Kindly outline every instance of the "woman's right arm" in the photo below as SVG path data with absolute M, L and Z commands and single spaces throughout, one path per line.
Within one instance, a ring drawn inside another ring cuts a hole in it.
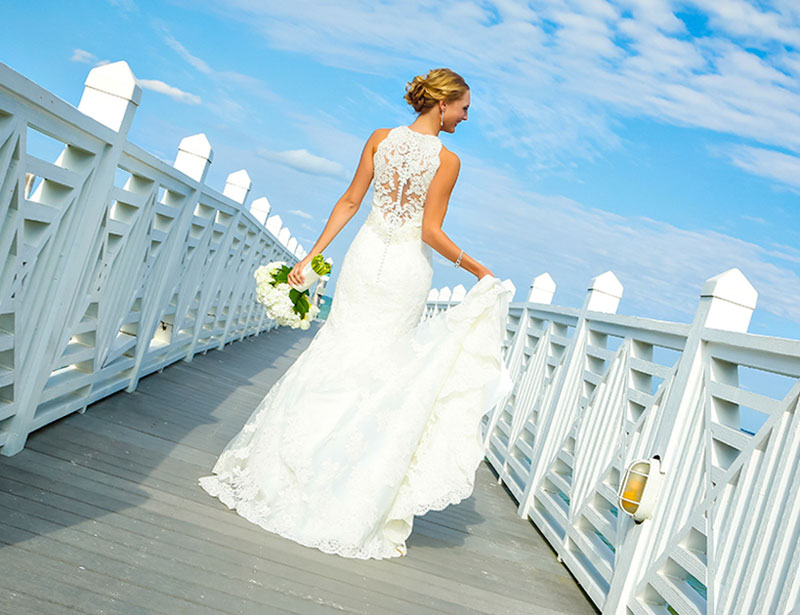
M 364 146 L 358 166 L 351 184 L 335 205 L 323 230 L 314 245 L 305 257 L 293 267 L 288 277 L 291 284 L 299 285 L 304 282 L 301 272 L 304 267 L 316 255 L 322 253 L 346 224 L 357 212 L 373 178 L 374 168 L 373 158 L 378 144 L 388 134 L 388 129 L 377 129 L 369 138 Z
M 461 254 L 460 267 L 475 275 L 479 279 L 487 275 L 493 275 L 489 269 L 462 251 L 447 235 L 442 229 L 443 220 L 446 213 L 451 193 L 457 179 L 460 168 L 460 160 L 456 155 L 447 150 L 443 150 L 440 161 L 440 165 L 429 187 L 423 211 L 422 232 L 422 240 L 447 259 L 455 263 Z

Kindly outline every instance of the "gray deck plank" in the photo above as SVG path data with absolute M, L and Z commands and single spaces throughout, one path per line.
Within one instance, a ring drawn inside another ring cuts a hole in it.
M 485 464 L 480 465 L 474 495 L 460 504 L 416 519 L 407 557 L 378 561 L 349 560 L 303 547 L 265 531 L 238 516 L 197 487 L 197 477 L 208 474 L 219 452 L 243 424 L 272 385 L 305 348 L 316 329 L 307 332 L 282 329 L 246 339 L 142 379 L 135 393 L 118 393 L 89 407 L 84 415 L 73 414 L 32 434 L 26 449 L 13 458 L 0 458 L 0 613 L 269 613 L 523 613 L 579 615 L 597 612 L 531 524 L 516 516 L 516 506 Z

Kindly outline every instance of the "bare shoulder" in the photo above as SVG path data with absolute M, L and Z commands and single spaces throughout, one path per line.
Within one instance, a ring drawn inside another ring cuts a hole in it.
M 391 129 L 385 128 L 379 128 L 374 131 L 370 136 L 367 141 L 365 149 L 368 148 L 374 154 L 380 142 L 381 142 L 388 136 Z
M 389 135 L 391 129 L 387 128 L 379 128 L 374 131 L 370 136 L 368 141 L 376 145 L 379 143 Z
M 457 173 L 460 168 L 460 158 L 453 152 L 447 149 L 443 144 L 440 151 L 440 168 L 446 169 Z

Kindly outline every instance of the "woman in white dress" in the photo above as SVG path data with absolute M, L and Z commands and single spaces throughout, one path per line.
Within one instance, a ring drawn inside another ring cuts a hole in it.
M 405 98 L 419 115 L 410 126 L 376 130 L 367 141 L 351 185 L 336 204 L 316 244 L 290 273 L 290 283 L 301 284 L 303 266 L 324 250 L 355 213 L 374 179 L 373 207 L 343 258 L 328 318 L 304 352 L 269 391 L 237 436 L 225 447 L 213 469 L 214 475 L 200 478 L 201 487 L 250 521 L 306 546 L 347 557 L 379 559 L 404 555 L 414 516 L 455 504 L 472 494 L 475 471 L 483 456 L 480 419 L 511 387 L 501 354 L 501 345 L 510 292 L 487 268 L 461 250 L 440 228 L 460 166 L 459 158 L 440 144 L 439 131 L 451 132 L 467 118 L 471 92 L 464 80 L 450 69 L 436 69 L 409 82 Z M 420 323 L 432 279 L 431 248 L 478 278 L 461 303 Z

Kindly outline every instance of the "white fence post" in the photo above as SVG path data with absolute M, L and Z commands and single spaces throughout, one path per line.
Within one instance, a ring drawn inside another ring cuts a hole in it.
M 246 170 L 242 169 L 228 175 L 223 193 L 224 195 L 241 204 L 244 203 L 252 185 L 252 182 Z
M 484 445 L 487 447 L 500 417 L 510 399 L 516 397 L 520 385 L 518 377 L 522 366 L 522 357 L 527 335 L 528 317 L 528 304 L 533 303 L 550 304 L 554 294 L 556 286 L 551 276 L 547 272 L 537 276 L 532 280 L 527 301 L 516 314 L 512 306 L 509 307 L 509 320 L 514 322 L 516 327 L 510 340 L 505 350 L 505 362 L 514 386 L 509 395 L 499 401 L 486 422 L 484 434 Z M 502 480 L 505 468 L 505 462 L 493 458 L 501 481 Z
M 291 237 L 291 232 L 288 227 L 284 226 L 278 234 L 278 238 L 281 243 L 286 248 Z
M 270 232 L 275 236 L 276 240 L 279 234 L 282 227 L 282 220 L 279 214 L 275 214 L 266 218 L 265 226 L 269 232 Z
M 213 160 L 213 150 L 205 134 L 200 133 L 192 136 L 186 137 L 180 142 L 177 155 L 173 166 L 202 185 L 205 181 L 207 172 Z
M 586 323 L 587 312 L 615 313 L 622 295 L 623 287 L 614 274 L 608 271 L 592 279 L 573 334 L 573 338 L 561 367 L 556 381 L 549 396 L 551 402 L 541 415 L 533 450 L 530 475 L 518 509 L 520 516 L 527 516 L 535 493 L 576 420 L 585 407 L 581 388 L 578 384 L 582 381 L 585 362 L 585 350 L 588 334 Z
M 253 201 L 250 206 L 250 213 L 263 225 L 265 225 L 271 207 L 267 197 L 261 197 L 254 200 Z
M 84 90 L 77 109 L 120 134 L 120 139 L 123 143 L 131 126 L 136 109 L 141 99 L 142 90 L 127 63 L 120 61 L 93 68 L 87 77 Z
M 213 150 L 205 134 L 198 134 L 182 139 L 173 167 L 186 174 L 197 182 L 191 195 L 188 195 L 182 216 L 187 220 L 181 228 L 188 224 L 195 218 L 194 213 L 198 205 L 208 171 L 213 160 Z M 176 310 L 176 319 L 173 325 L 173 333 L 184 329 L 186 306 L 192 302 L 204 276 L 204 264 L 197 257 L 185 268 L 180 277 L 181 292 Z M 198 312 L 193 325 L 191 343 L 183 360 L 189 362 L 193 359 L 196 341 L 203 324 L 203 317 Z M 213 221 L 206 221 L 206 226 L 201 237 L 196 238 L 197 244 L 203 251 L 210 241 L 213 230 Z M 128 390 L 135 388 L 137 381 L 133 380 Z
M 531 284 L 527 301 L 533 303 L 551 304 L 557 286 L 551 276 L 547 273 L 543 273 L 533 279 Z
M 603 612 L 625 615 L 631 600 L 644 590 L 640 586 L 649 582 L 653 587 L 650 593 L 658 592 L 681 613 L 689 612 L 690 602 L 666 583 L 660 569 L 665 566 L 665 557 L 671 557 L 694 571 L 680 554 L 685 548 L 680 546 L 692 527 L 707 543 L 710 520 L 702 506 L 714 474 L 709 439 L 711 433 L 706 396 L 708 361 L 705 355 L 703 339 L 704 330 L 709 328 L 746 332 L 757 298 L 757 292 L 738 269 L 733 269 L 708 279 L 703 287 L 698 307 L 677 370 L 657 415 L 649 418 L 653 426 L 641 431 L 652 433 L 632 448 L 632 457 L 646 458 L 659 454 L 666 479 L 652 519 L 636 526 L 628 517 L 621 524 L 623 540 L 618 550 L 614 577 Z M 707 613 L 717 613 L 711 579 L 700 578 L 708 588 Z M 735 365 L 727 379 L 731 385 L 738 384 Z M 710 548 L 706 556 L 709 570 L 713 567 L 714 553 Z

